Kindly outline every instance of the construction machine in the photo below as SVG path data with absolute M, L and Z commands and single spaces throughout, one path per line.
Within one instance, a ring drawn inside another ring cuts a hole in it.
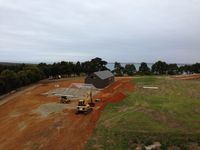
M 60 103 L 69 103 L 71 100 L 70 101 L 69 97 L 65 96 L 61 96 L 60 99 Z
M 77 115 L 78 113 L 82 113 L 86 114 L 90 113 L 93 109 L 92 107 L 96 106 L 95 105 L 94 101 L 93 103 L 92 95 L 92 91 L 90 90 L 87 94 L 86 98 L 78 101 L 77 111 Z

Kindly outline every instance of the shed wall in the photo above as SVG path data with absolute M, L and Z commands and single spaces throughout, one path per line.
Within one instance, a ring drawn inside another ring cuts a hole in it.
M 87 76 L 85 80 L 85 83 L 88 84 L 92 84 L 97 88 L 104 88 L 110 84 L 114 82 L 114 76 L 109 78 L 107 78 L 103 80 L 101 79 L 97 76 L 94 74 L 90 74 L 92 75 Z

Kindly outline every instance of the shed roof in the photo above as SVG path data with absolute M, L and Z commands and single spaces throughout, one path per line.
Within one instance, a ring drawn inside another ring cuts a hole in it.
M 108 70 L 104 70 L 106 71 L 102 71 L 94 72 L 95 75 L 99 77 L 99 78 L 103 80 L 110 77 L 115 76 Z

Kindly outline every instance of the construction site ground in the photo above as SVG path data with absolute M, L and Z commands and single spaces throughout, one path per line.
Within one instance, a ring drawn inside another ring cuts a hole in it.
M 38 149 L 59 150 L 68 150 L 75 149 L 79 150 L 83 149 L 92 133 L 103 109 L 106 105 L 106 104 L 111 102 L 114 103 L 123 100 L 125 97 L 127 92 L 133 90 L 134 86 L 132 82 L 132 78 L 122 78 L 116 79 L 116 82 L 104 89 L 99 92 L 94 98 L 98 98 L 102 101 L 96 103 L 93 112 L 87 115 L 79 114 L 80 115 L 75 114 L 76 110 L 77 101 L 73 101 L 69 104 L 59 104 L 59 98 L 54 96 L 47 96 L 41 94 L 56 88 L 57 85 L 62 88 L 63 87 L 69 87 L 71 83 L 83 83 L 85 79 L 81 78 L 74 78 L 72 79 L 61 80 L 53 81 L 41 82 L 28 88 L 11 95 L 2 100 L 0 107 L 0 149 L 13 150 L 34 150 Z

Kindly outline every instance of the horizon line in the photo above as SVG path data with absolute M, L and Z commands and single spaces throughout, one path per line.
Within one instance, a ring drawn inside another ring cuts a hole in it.
M 13 64 L 24 64 L 22 63 L 27 64 L 36 64 L 45 63 L 50 64 L 57 63 L 65 60 L 60 60 L 62 61 L 47 62 L 40 62 L 26 61 L 23 62 L 19 61 L 0 61 L 0 64 L 6 63 L 10 64 L 8 63 Z M 115 61 L 122 64 L 140 64 L 143 62 L 138 63 L 140 62 L 123 62 Z M 189 65 L 194 64 L 199 62 L 189 63 L 169 63 L 165 62 L 168 64 L 174 64 L 185 65 Z M 153 64 L 157 62 L 157 61 L 153 63 L 152 62 L 148 62 L 142 61 L 148 64 Z M 68 62 L 72 62 L 74 63 L 79 62 L 77 61 L 65 61 Z M 113 64 L 116 62 L 107 62 L 107 64 Z M 81 63 L 86 62 L 84 61 L 79 61 Z

